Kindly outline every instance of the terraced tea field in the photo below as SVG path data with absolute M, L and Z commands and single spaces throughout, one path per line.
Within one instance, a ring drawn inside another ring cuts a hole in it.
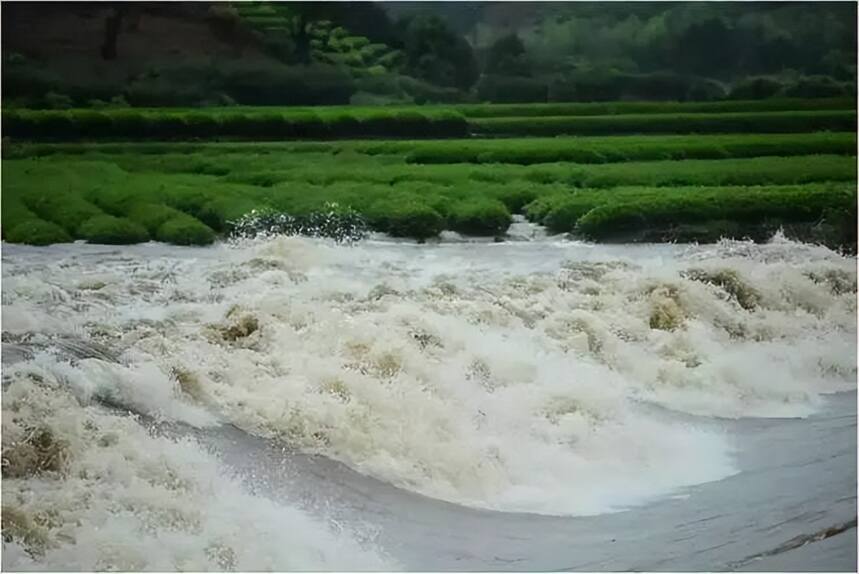
M 306 217 L 319 213 L 362 218 L 372 230 L 424 240 L 444 230 L 502 238 L 517 212 L 550 229 L 594 240 L 715 240 L 722 236 L 766 238 L 780 227 L 807 240 L 848 247 L 855 244 L 856 143 L 854 102 L 842 100 L 776 100 L 752 102 L 563 104 L 386 108 L 220 108 L 192 110 L 20 111 L 3 113 L 4 135 L 12 138 L 3 148 L 3 239 L 10 242 L 45 244 L 80 239 L 103 243 L 135 243 L 152 239 L 179 244 L 206 244 L 229 232 L 235 222 L 252 210 Z

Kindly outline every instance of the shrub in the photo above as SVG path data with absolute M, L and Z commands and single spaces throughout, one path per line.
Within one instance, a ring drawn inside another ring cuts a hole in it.
M 73 101 L 71 97 L 67 95 L 54 92 L 48 92 L 44 97 L 44 104 L 46 108 L 59 110 L 64 109 L 69 109 L 73 107 Z
M 187 215 L 182 214 L 166 221 L 160 225 L 155 235 L 157 240 L 177 245 L 207 245 L 213 243 L 215 236 L 213 230 L 194 218 Z
M 356 80 L 356 88 L 362 91 L 380 95 L 388 96 L 392 98 L 401 99 L 406 95 L 400 85 L 398 76 L 394 74 L 383 74 L 381 75 L 367 75 Z
M 492 188 L 491 195 L 496 198 L 504 204 L 510 213 L 521 213 L 526 206 L 537 198 L 538 193 L 534 186 L 523 183 L 513 183 Z
M 158 230 L 164 222 L 184 216 L 183 212 L 168 206 L 159 204 L 143 202 L 138 202 L 131 206 L 126 215 L 129 219 L 145 227 L 151 236 L 156 236 Z
M 325 138 L 331 135 L 336 135 L 337 126 L 329 126 L 322 118 L 311 112 L 293 115 L 287 118 L 291 126 L 292 132 L 297 139 L 314 139 Z M 341 116 L 341 120 L 345 119 Z
M 484 101 L 504 103 L 547 102 L 549 86 L 543 81 L 525 77 L 490 75 L 486 75 L 481 78 L 476 87 L 479 100 Z
M 75 110 L 69 113 L 74 123 L 73 130 L 84 135 L 89 139 L 95 139 L 112 136 L 113 130 L 113 122 L 110 115 L 102 112 L 83 109 L 85 110 Z
M 456 103 L 465 101 L 466 97 L 464 93 L 454 88 L 440 87 L 409 76 L 399 76 L 399 84 L 403 91 L 411 97 L 417 104 L 434 103 Z
M 701 101 L 722 100 L 726 95 L 726 91 L 723 85 L 713 80 L 705 79 L 698 79 L 692 83 L 687 94 L 687 99 L 693 101 Z
M 547 194 L 539 197 L 527 204 L 524 208 L 526 218 L 532 222 L 542 224 L 552 209 L 561 201 L 566 197 L 566 195 L 554 194 Z
M 386 95 L 362 91 L 357 91 L 350 99 L 350 105 L 355 106 L 383 106 L 409 104 L 414 101 L 406 95 Z
M 597 205 L 599 200 L 595 200 L 593 196 L 582 194 L 575 194 L 554 201 L 544 216 L 543 222 L 549 230 L 559 233 L 573 231 L 579 219 Z
M 207 10 L 207 21 L 214 35 L 220 39 L 232 43 L 236 42 L 241 24 L 241 19 L 238 12 L 235 7 L 225 4 L 214 4 Z
M 260 64 L 255 66 L 243 66 L 225 70 L 223 80 L 223 90 L 240 104 L 253 105 L 323 105 L 348 104 L 350 98 L 356 89 L 354 82 L 350 75 L 338 68 L 331 66 L 317 65 L 305 67 L 287 67 L 282 65 Z
M 27 208 L 19 198 L 13 197 L 9 192 L 4 192 L 2 199 L 2 226 L 1 226 L 3 237 L 6 237 L 8 231 L 19 224 L 29 220 L 38 219 L 38 216 Z
M 144 77 L 133 81 L 124 90 L 123 97 L 132 105 L 138 107 L 194 106 L 206 99 L 212 88 L 204 84 L 198 84 L 188 78 L 183 78 L 177 74 L 165 73 L 155 77 Z
M 368 38 L 361 36 L 347 36 L 340 41 L 347 46 L 352 50 L 360 50 L 370 44 L 370 40 Z
M 216 136 L 220 130 L 220 125 L 216 117 L 210 114 L 198 113 L 192 113 L 185 116 L 184 120 L 187 127 L 187 134 L 194 137 L 209 138 Z
M 377 63 L 389 70 L 397 70 L 403 67 L 405 63 L 405 57 L 403 52 L 399 50 L 393 50 L 381 55 L 377 59 Z
M 849 94 L 842 84 L 827 76 L 811 76 L 802 78 L 795 83 L 787 87 L 783 91 L 783 95 L 788 97 L 811 98 L 826 98 L 848 96 Z
M 174 139 L 180 139 L 188 134 L 188 125 L 184 117 L 176 114 L 159 113 L 154 115 L 147 117 L 147 136 L 152 137 L 171 140 Z
M 120 112 L 112 114 L 113 136 L 116 137 L 139 138 L 147 138 L 154 130 L 151 129 L 152 122 L 148 117 L 141 113 L 128 110 L 124 110 Z
M 6 52 L 4 49 L 4 60 L 2 66 L 2 82 L 3 112 L 5 116 L 9 101 L 19 100 L 27 107 L 40 107 L 45 104 L 44 98 L 45 94 L 60 90 L 67 91 L 67 82 L 61 79 L 52 72 L 34 62 L 22 57 L 20 61 L 13 61 L 6 57 Z
M 98 207 L 74 193 L 61 193 L 57 190 L 44 190 L 37 194 L 33 193 L 25 197 L 25 204 L 41 218 L 57 224 L 65 228 L 71 235 L 75 236 L 79 233 L 78 229 L 86 221 L 103 213 Z
M 693 98 L 714 99 L 722 96 L 724 91 L 717 83 L 700 78 L 666 72 L 657 72 L 646 74 L 637 74 L 623 73 L 610 69 L 591 69 L 578 71 L 569 76 L 553 80 L 549 87 L 548 94 L 549 101 L 558 102 L 572 101 L 591 102 L 622 100 L 650 100 L 683 101 Z
M 474 118 L 468 121 L 475 132 L 488 135 L 539 135 L 543 136 L 574 135 L 669 133 L 687 134 L 694 133 L 730 133 L 755 132 L 766 133 L 809 132 L 822 130 L 855 131 L 856 112 L 845 110 L 827 111 L 762 112 L 744 113 L 708 113 L 642 114 L 599 116 L 527 117 Z
M 7 231 L 4 229 L 5 239 L 11 243 L 21 243 L 35 245 L 49 245 L 49 244 L 70 242 L 73 238 L 62 228 L 54 223 L 34 218 L 19 223 Z
M 219 231 L 228 230 L 230 221 L 239 220 L 243 215 L 261 207 L 260 203 L 246 198 L 236 197 L 221 197 L 207 201 L 198 210 L 184 210 L 194 215 L 200 220 L 213 229 Z
M 450 211 L 448 218 L 450 228 L 461 233 L 475 235 L 500 235 L 506 232 L 512 221 L 510 214 L 504 204 L 496 200 L 480 198 L 466 200 L 453 205 Z
M 287 213 L 264 209 L 251 211 L 237 220 L 229 222 L 231 236 L 247 238 L 262 235 L 302 235 L 314 237 L 328 237 L 340 242 L 350 242 L 360 240 L 366 236 L 368 229 L 364 217 L 350 208 L 327 202 L 321 210 L 294 216 Z
M 368 215 L 372 226 L 378 230 L 386 232 L 395 237 L 410 237 L 421 240 L 436 236 L 444 227 L 444 218 L 434 209 L 422 203 L 412 200 L 398 198 L 385 200 L 378 202 L 370 207 Z
M 743 224 L 760 224 L 768 220 L 787 222 L 816 222 L 830 209 L 848 209 L 856 200 L 855 187 L 829 184 L 812 186 L 776 186 L 770 187 L 677 189 L 670 194 L 651 195 L 645 192 L 638 197 L 629 194 L 626 199 L 605 203 L 594 208 L 580 218 L 577 223 L 577 230 L 587 237 L 598 239 L 680 224 L 693 224 L 722 221 L 731 221 Z
M 123 95 L 119 94 L 121 95 L 116 95 L 111 98 L 108 103 L 108 106 L 112 108 L 128 108 L 129 104 Z
M 281 114 L 273 113 L 244 114 L 238 113 L 230 113 L 221 117 L 220 125 L 224 135 L 237 136 L 255 136 L 263 138 L 284 137 L 289 137 L 289 125 Z
M 468 135 L 468 124 L 462 115 L 453 110 L 390 110 L 381 108 L 369 111 L 336 110 L 332 112 L 322 109 L 317 113 L 305 110 L 253 111 L 242 113 L 225 113 L 198 111 L 186 114 L 176 111 L 94 110 L 46 111 L 4 111 L 3 116 L 3 131 L 14 137 L 57 140 L 97 139 L 107 137 L 136 138 L 155 138 L 165 140 L 235 136 L 263 139 L 321 139 L 335 137 L 387 136 L 392 137 L 443 137 Z
M 149 237 L 144 227 L 128 219 L 105 215 L 100 215 L 92 218 L 83 223 L 79 230 L 79 235 L 91 243 L 118 245 L 139 243 L 147 241 Z
M 764 77 L 744 79 L 738 83 L 731 89 L 729 98 L 737 100 L 753 100 L 769 98 L 774 96 L 783 89 L 782 83 L 772 78 Z
M 446 141 L 411 142 L 401 150 L 406 153 L 406 163 L 423 164 L 478 163 L 494 163 L 526 165 L 543 163 L 566 162 L 593 164 L 645 160 L 741 158 L 763 156 L 797 156 L 815 154 L 855 154 L 857 137 L 851 133 L 819 133 L 810 134 L 751 134 L 698 136 L 693 138 L 682 136 L 615 136 L 608 138 L 482 139 L 454 142 Z M 375 149 L 368 149 L 366 153 L 376 153 Z

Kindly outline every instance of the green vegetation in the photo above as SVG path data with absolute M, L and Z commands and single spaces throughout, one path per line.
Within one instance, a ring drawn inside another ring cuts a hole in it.
M 157 240 L 178 245 L 207 245 L 213 242 L 215 237 L 213 230 L 194 218 L 189 216 L 179 216 L 168 220 L 159 226 L 155 236 Z
M 752 134 L 689 136 L 633 136 L 508 139 L 478 139 L 451 141 L 386 142 L 382 145 L 362 146 L 367 153 L 394 153 L 407 152 L 407 162 L 418 164 L 437 164 L 461 162 L 486 164 L 505 163 L 526 165 L 557 162 L 592 163 L 610 163 L 630 161 L 688 159 L 721 159 L 766 156 L 797 156 L 813 154 L 856 154 L 856 135 L 851 133 L 830 133 L 820 132 L 805 134 Z
M 427 240 L 446 228 L 468 234 L 502 236 L 517 212 L 558 232 L 574 232 L 598 239 L 657 230 L 665 237 L 688 239 L 745 233 L 760 222 L 811 223 L 824 219 L 844 231 L 852 216 L 845 209 L 845 190 L 855 189 L 856 159 L 849 154 L 856 136 L 847 132 L 782 135 L 678 136 L 460 141 L 355 141 L 331 143 L 254 143 L 26 144 L 9 148 L 4 162 L 3 227 L 7 241 L 46 243 L 52 229 L 58 239 L 79 238 L 104 242 L 137 242 L 149 238 L 184 245 L 204 245 L 233 228 L 233 224 L 254 209 L 291 215 L 277 224 L 285 232 L 316 233 L 320 226 L 338 225 L 338 219 L 313 215 L 351 209 L 365 218 L 370 228 L 395 235 Z M 696 154 L 717 158 L 732 154 L 753 156 L 722 159 L 657 159 Z M 432 158 L 429 164 L 410 163 L 423 153 Z M 568 163 L 572 158 L 614 163 Z M 843 155 L 806 153 L 817 150 L 838 151 Z M 677 205 L 676 221 L 670 220 L 670 205 Z M 520 163 L 471 163 L 467 161 L 500 161 Z M 759 153 L 780 153 L 784 156 L 755 156 Z M 534 163 L 541 155 L 552 163 Z M 47 222 L 62 226 L 60 233 Z
M 640 114 L 596 116 L 524 117 L 496 117 L 473 119 L 469 121 L 473 131 L 479 135 L 516 136 L 592 135 L 622 133 L 761 133 L 810 132 L 822 130 L 851 131 L 856 127 L 856 112 L 847 110 L 816 111 L 703 113 L 675 114 Z
M 466 200 L 453 206 L 448 218 L 450 227 L 454 230 L 465 234 L 478 235 L 502 235 L 508 228 L 512 220 L 507 206 L 499 200 L 484 198 Z
M 455 110 L 470 118 L 517 117 L 601 116 L 606 115 L 699 113 L 758 112 L 828 110 L 855 110 L 855 98 L 823 98 L 819 99 L 779 98 L 763 100 L 748 99 L 740 101 L 730 100 L 695 102 L 661 101 L 629 101 L 558 103 L 498 104 L 465 104 L 454 106 Z
M 3 135 L 24 139 L 45 140 L 153 139 L 160 140 L 221 137 L 263 139 L 315 139 L 361 137 L 455 137 L 467 135 L 468 126 L 463 116 L 452 110 L 394 110 L 359 108 L 352 110 L 335 109 L 311 111 L 280 108 L 275 110 L 253 109 L 241 111 L 217 109 L 210 112 L 177 110 L 11 110 L 3 113 Z
M 81 237 L 92 243 L 113 244 L 118 245 L 146 242 L 149 238 L 145 228 L 127 219 L 106 215 L 99 215 L 88 220 L 80 226 L 78 233 Z
M 742 280 L 734 269 L 725 268 L 716 270 L 690 269 L 684 274 L 686 278 L 694 281 L 698 281 L 709 284 L 722 289 L 730 295 L 743 308 L 749 310 L 754 309 L 759 303 L 761 296 L 755 289 Z
M 309 108 L 236 107 L 196 109 L 126 109 L 6 110 L 2 117 L 4 134 L 13 138 L 27 140 L 161 140 L 226 138 L 231 139 L 276 140 L 338 139 L 378 137 L 399 138 L 441 138 L 462 137 L 471 133 L 499 136 L 533 136 L 623 134 L 815 132 L 821 130 L 852 131 L 857 120 L 853 101 L 841 99 L 808 100 L 787 99 L 756 102 L 666 103 L 626 102 L 611 104 L 580 104 L 517 106 L 448 106 L 440 107 L 392 106 L 383 108 L 368 106 Z
M 61 226 L 69 233 L 73 235 L 78 233 L 79 228 L 86 222 L 103 214 L 99 208 L 79 196 L 73 195 L 68 195 L 52 190 L 46 190 L 38 194 L 32 193 L 22 198 L 27 206 L 40 217 Z M 51 183 L 61 189 L 62 181 L 56 180 Z M 54 171 L 51 175 L 59 173 Z
M 796 186 L 673 187 L 669 188 L 637 187 L 618 187 L 608 191 L 589 189 L 543 196 L 525 207 L 529 219 L 541 222 L 554 232 L 578 232 L 590 239 L 603 240 L 614 237 L 632 240 L 648 237 L 655 240 L 679 239 L 688 240 L 693 238 L 680 234 L 694 232 L 693 224 L 717 225 L 718 231 L 729 231 L 740 236 L 750 235 L 757 239 L 764 238 L 782 224 L 796 222 L 820 222 L 828 212 L 831 220 L 839 213 L 849 211 L 856 200 L 856 184 L 819 183 Z M 713 229 L 701 227 L 703 234 L 712 233 Z
M 402 196 L 401 197 L 378 201 L 369 206 L 367 213 L 371 225 L 376 229 L 390 234 L 395 237 L 412 237 L 420 240 L 435 236 L 444 229 L 444 218 L 437 210 L 426 204 L 422 198 Z
M 423 241 L 448 228 L 466 234 L 500 236 L 509 228 L 512 213 L 522 213 L 558 232 L 574 232 L 596 240 L 617 237 L 691 240 L 769 232 L 774 225 L 811 224 L 828 228 L 826 241 L 849 244 L 855 214 L 844 201 L 855 193 L 855 113 L 852 100 L 837 97 L 814 99 L 729 100 L 706 102 L 627 102 L 489 106 L 484 105 L 293 108 L 211 107 L 204 109 L 132 109 L 104 106 L 99 109 L 7 110 L 3 115 L 4 132 L 15 138 L 4 146 L 3 234 L 7 240 L 42 244 L 76 238 L 108 243 L 133 243 L 151 238 L 183 245 L 210 244 L 218 233 L 233 233 L 239 220 L 242 233 L 273 225 L 283 232 L 340 236 L 331 226 L 365 227 Z M 326 40 L 317 38 L 308 45 L 316 51 L 365 51 L 368 60 L 393 53 L 328 25 Z M 521 43 L 511 36 L 493 47 L 490 68 L 527 67 Z M 439 61 L 419 73 L 450 86 L 470 81 Z M 464 139 L 472 131 L 498 135 L 613 134 L 606 137 Z M 419 21 L 429 43 L 451 38 L 431 20 Z M 149 143 L 49 144 L 39 140 L 155 140 Z M 215 138 L 261 140 L 353 139 L 339 142 L 213 142 Z M 400 65 L 417 69 L 430 64 L 412 61 L 407 47 Z M 381 77 L 362 74 L 353 66 L 352 74 L 371 84 Z M 68 108 L 68 100 L 52 96 L 53 108 Z M 431 140 L 376 140 L 372 138 L 451 138 Z M 271 13 L 258 22 L 271 32 Z M 759 81 L 751 91 L 767 88 Z
M 4 238 L 11 243 L 25 243 L 33 245 L 47 245 L 55 243 L 71 242 L 71 236 L 61 227 L 53 223 L 34 218 L 21 221 L 15 223 L 8 232 L 4 232 Z
M 278 155 L 281 159 L 299 154 L 325 153 L 345 157 L 361 154 L 377 156 L 405 156 L 407 163 L 424 164 L 468 163 L 499 163 L 524 165 L 558 162 L 591 163 L 683 159 L 721 159 L 766 156 L 798 156 L 816 154 L 833 154 L 854 155 L 856 151 L 856 134 L 847 132 L 819 132 L 796 134 L 738 134 L 670 135 L 494 139 L 416 140 L 364 140 L 329 142 L 244 142 L 222 143 L 205 142 L 97 143 L 19 143 L 3 146 L 4 158 L 44 157 L 50 155 L 116 154 L 171 155 L 195 154 L 192 171 L 224 176 L 230 169 L 208 159 L 218 155 L 242 153 L 262 155 Z M 267 171 L 257 171 L 259 184 L 269 180 L 270 164 Z M 183 158 L 182 165 L 188 165 L 188 158 Z
M 4 105 L 58 109 L 87 106 L 96 109 L 121 106 L 304 105 L 484 102 L 577 102 L 647 100 L 699 101 L 794 97 L 850 97 L 856 95 L 856 6 L 852 3 L 619 3 L 608 6 L 598 2 L 513 4 L 483 3 L 440 3 L 224 2 L 193 5 L 133 5 L 70 3 L 43 8 L 25 3 L 11 3 L 6 12 L 7 21 L 39 23 L 10 27 L 4 38 L 3 84 Z

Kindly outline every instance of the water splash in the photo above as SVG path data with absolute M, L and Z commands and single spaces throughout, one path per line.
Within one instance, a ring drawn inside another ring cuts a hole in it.
M 560 241 L 415 246 L 371 241 L 348 247 L 322 240 L 278 236 L 191 250 L 144 244 L 118 253 L 88 245 L 49 249 L 4 246 L 4 331 L 33 340 L 71 334 L 106 345 L 120 355 L 119 366 L 94 357 L 71 364 L 42 353 L 3 373 L 16 386 L 34 375 L 61 382 L 81 405 L 107 391 L 113 400 L 147 414 L 203 426 L 229 420 L 247 431 L 337 459 L 362 472 L 430 496 L 477 507 L 556 514 L 590 514 L 617 510 L 733 473 L 731 440 L 707 419 L 677 418 L 648 404 L 689 414 L 723 417 L 809 415 L 825 393 L 856 387 L 855 261 L 828 250 L 780 239 L 766 245 L 727 241 L 714 246 L 598 246 Z

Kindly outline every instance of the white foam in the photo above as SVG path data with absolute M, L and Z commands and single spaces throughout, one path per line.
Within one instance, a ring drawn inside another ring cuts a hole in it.
M 216 459 L 191 440 L 175 441 L 154 437 L 132 419 L 82 405 L 49 373 L 36 380 L 18 376 L 4 392 L 3 416 L 4 456 L 14 457 L 13 443 L 22 444 L 32 428 L 48 428 L 55 440 L 65 442 L 66 469 L 60 474 L 51 472 L 37 477 L 3 477 L 4 530 L 12 522 L 27 522 L 30 536 L 21 535 L 20 529 L 10 528 L 14 541 L 3 544 L 3 570 L 97 571 L 102 570 L 162 571 L 261 570 L 375 570 L 397 567 L 371 547 L 363 547 L 351 536 L 302 511 L 245 493 L 240 484 L 225 473 Z
M 114 272 L 119 263 L 84 257 L 26 273 L 32 259 L 8 259 L 22 285 L 64 284 L 63 295 L 46 298 L 19 288 L 5 299 L 4 310 L 30 305 L 63 320 L 63 328 L 92 334 L 122 351 L 127 367 L 109 366 L 90 360 L 70 368 L 77 388 L 114 388 L 115 398 L 140 411 L 202 425 L 225 419 L 253 432 L 333 457 L 360 471 L 423 494 L 477 507 L 556 514 L 589 514 L 617 510 L 733 473 L 730 440 L 705 419 L 693 424 L 641 406 L 642 400 L 691 414 L 727 417 L 807 416 L 819 405 L 822 394 L 855 387 L 855 290 L 840 291 L 819 278 L 828 273 L 855 285 L 855 261 L 825 250 L 780 239 L 764 247 L 735 241 L 695 249 L 679 246 L 603 246 L 558 242 L 538 243 L 418 245 L 377 242 L 342 248 L 322 241 L 278 238 L 192 252 L 128 248 L 123 273 Z M 744 287 L 753 289 L 755 305 L 746 310 L 722 287 L 683 277 L 689 268 L 732 272 Z M 200 385 L 195 399 L 178 391 L 170 373 L 176 368 L 189 372 Z M 90 273 L 115 277 L 108 287 L 79 289 L 78 278 Z M 223 336 L 243 317 L 253 317 L 259 328 L 245 336 Z M 664 310 L 671 330 L 654 329 L 653 315 Z

